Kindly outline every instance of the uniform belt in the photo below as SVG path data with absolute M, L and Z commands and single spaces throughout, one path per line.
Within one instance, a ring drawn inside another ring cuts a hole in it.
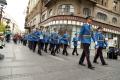
M 105 41 L 103 40 L 97 40 L 100 41 Z
M 92 36 L 90 35 L 83 35 L 83 37 L 91 38 L 90 37 Z

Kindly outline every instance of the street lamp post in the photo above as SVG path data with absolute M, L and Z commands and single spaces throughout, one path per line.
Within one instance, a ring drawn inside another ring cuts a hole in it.
M 7 4 L 6 0 L 0 0 L 0 11 L 1 9 L 0 16 L 0 23 L 1 25 L 2 14 L 3 10 Z

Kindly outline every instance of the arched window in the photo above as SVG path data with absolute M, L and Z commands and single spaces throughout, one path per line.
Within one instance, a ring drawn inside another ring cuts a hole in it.
M 74 6 L 70 4 L 62 4 L 64 5 L 60 5 L 58 8 L 58 14 L 65 15 L 69 15 L 74 13 Z
M 53 14 L 52 8 L 51 10 L 50 8 L 49 15 L 50 16 L 54 15 Z
M 106 21 L 107 19 L 107 15 L 100 12 L 97 13 L 97 18 L 101 20 Z
M 84 16 L 87 17 L 87 16 L 91 16 L 91 10 L 88 8 L 84 8 L 83 11 Z
M 117 18 L 113 17 L 112 22 L 112 23 L 116 24 L 117 22 Z
M 42 21 L 45 20 L 46 16 L 46 14 L 43 14 L 42 17 Z

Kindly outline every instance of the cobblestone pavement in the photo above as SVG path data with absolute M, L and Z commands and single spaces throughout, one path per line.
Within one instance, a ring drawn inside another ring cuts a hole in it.
M 92 64 L 96 67 L 95 70 L 91 70 L 87 69 L 87 66 L 85 67 L 78 65 L 78 63 L 80 56 L 72 56 L 71 54 L 68 56 L 63 56 L 60 54 L 59 54 L 56 56 L 52 56 L 48 53 L 44 53 L 43 51 L 43 56 L 38 55 L 36 51 L 36 53 L 34 53 L 31 51 L 26 47 L 20 44 L 14 45 L 16 44 L 8 43 L 4 49 L 0 50 L 0 54 L 1 53 L 5 55 L 5 59 L 1 61 L 0 62 L 0 80 L 120 80 L 120 59 L 116 60 L 111 60 L 105 59 L 109 65 L 107 66 L 103 66 L 100 64 Z M 91 50 L 91 61 L 93 60 L 94 50 Z M 72 49 L 68 49 L 69 53 L 73 52 L 72 51 Z M 80 55 L 82 51 L 80 50 L 78 50 L 78 51 Z M 85 62 L 86 64 L 86 61 Z

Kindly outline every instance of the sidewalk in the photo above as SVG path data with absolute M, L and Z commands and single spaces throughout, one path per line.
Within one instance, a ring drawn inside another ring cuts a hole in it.
M 109 65 L 107 66 L 103 66 L 100 64 L 97 65 L 95 64 L 92 65 L 96 67 L 95 70 L 91 70 L 87 69 L 87 65 L 86 67 L 79 66 L 78 63 L 80 56 L 72 56 L 71 54 L 68 56 L 63 56 L 60 54 L 56 56 L 51 56 L 51 55 L 47 53 L 43 53 L 43 56 L 38 55 L 36 51 L 36 53 L 34 53 L 27 48 L 28 47 L 23 46 L 20 44 L 17 45 L 10 43 L 9 42 L 3 50 L 0 50 L 0 53 L 2 53 L 5 55 L 5 59 L 2 61 L 0 61 L 0 80 L 120 80 L 120 59 L 116 60 L 110 60 L 106 59 Z M 93 59 L 94 52 L 92 49 L 91 52 L 91 62 Z M 73 52 L 71 51 L 73 50 L 69 49 L 69 53 Z M 79 54 L 80 53 L 83 51 L 79 50 Z M 86 61 L 85 62 L 86 64 Z

